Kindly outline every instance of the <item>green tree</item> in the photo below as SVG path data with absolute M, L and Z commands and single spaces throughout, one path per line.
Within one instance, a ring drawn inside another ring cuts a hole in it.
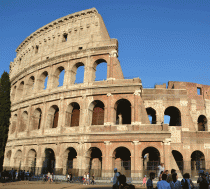
M 10 123 L 11 112 L 11 108 L 10 93 L 11 85 L 8 73 L 4 71 L 4 72 L 1 77 L 0 82 L 0 171 L 2 170 L 4 155 L 5 148 L 8 136 L 8 132 Z

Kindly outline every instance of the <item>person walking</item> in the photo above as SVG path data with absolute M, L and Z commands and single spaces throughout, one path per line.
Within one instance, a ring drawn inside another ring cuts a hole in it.
M 117 172 L 117 168 L 114 168 L 114 172 L 113 185 L 113 189 L 118 189 L 119 188 L 119 184 L 120 184 L 118 179 L 120 175 L 120 174 L 121 173 Z
M 93 184 L 94 186 L 95 182 L 94 175 L 92 175 L 92 179 L 91 184 Z
M 158 181 L 157 186 L 158 189 L 171 189 L 170 184 L 166 181 L 167 179 L 167 175 L 165 174 L 162 175 L 162 180 L 160 181 Z
M 178 177 L 177 173 L 173 173 L 172 176 L 172 181 L 170 181 L 170 185 L 171 189 L 182 189 L 181 181 L 178 180 Z
M 153 189 L 153 180 L 155 177 L 155 173 L 153 172 L 150 173 L 150 178 L 148 179 L 146 184 L 147 188 L 148 189 Z
M 142 186 L 146 187 L 146 183 L 147 181 L 146 174 L 144 178 L 143 177 L 143 182 Z
M 86 171 L 83 177 L 83 185 L 87 184 L 86 183 L 87 176 L 86 175 Z

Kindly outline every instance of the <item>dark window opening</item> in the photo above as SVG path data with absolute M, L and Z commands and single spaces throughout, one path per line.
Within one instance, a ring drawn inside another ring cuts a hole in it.
M 63 37 L 63 42 L 66 42 L 67 40 L 67 38 L 68 34 L 64 34 Z
M 205 159 L 204 154 L 200 151 L 196 150 L 198 151 L 194 151 L 191 156 L 191 170 L 196 170 L 194 171 L 199 170 L 205 170 Z
M 39 46 L 36 46 L 35 49 L 35 54 L 38 53 Z
M 131 105 L 129 101 L 125 99 L 123 99 L 119 100 L 116 104 L 117 105 L 116 110 L 116 124 L 131 124 Z
M 97 177 L 101 177 L 102 165 L 102 153 L 100 149 L 96 147 L 93 147 L 89 149 L 90 156 L 89 169 L 92 176 L 93 174 Z
M 80 50 L 84 47 L 79 47 L 79 51 Z
M 53 123 L 53 127 L 51 128 L 56 128 L 58 125 L 59 109 L 58 107 L 55 111 L 54 116 Z
M 165 110 L 164 115 L 165 115 L 164 118 L 164 123 L 166 123 L 165 118 L 166 120 L 166 116 L 170 116 L 169 126 L 181 126 L 181 113 L 178 108 L 172 106 L 170 107 L 169 107 Z
M 104 125 L 104 104 L 100 101 L 95 101 L 95 103 L 96 103 L 94 108 L 93 111 L 92 121 L 92 125 Z
M 207 125 L 207 119 L 204 115 L 200 115 L 198 119 L 198 131 L 207 131 L 207 127 L 206 129 Z
M 197 88 L 197 94 L 199 95 L 203 94 L 201 92 L 201 88 Z
M 42 172 L 43 174 L 47 174 L 48 172 L 53 173 L 54 173 L 55 169 L 55 155 L 53 150 L 48 148 L 48 149 L 45 150 L 45 158 L 43 163 Z
M 72 107 L 73 105 L 73 110 L 71 116 L 71 126 L 79 126 L 80 111 L 80 109 L 79 104 L 75 103 L 74 103 L 73 103 Z
M 179 169 L 183 175 L 184 164 L 183 166 L 183 157 L 181 153 L 175 150 L 172 150 L 172 154 L 175 160 L 177 165 L 179 168 Z
M 146 110 L 151 124 L 156 124 L 156 111 L 152 108 L 147 108 Z

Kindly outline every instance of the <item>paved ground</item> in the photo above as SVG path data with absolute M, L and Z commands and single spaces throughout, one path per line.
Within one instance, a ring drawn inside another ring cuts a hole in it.
M 35 181 L 18 181 L 20 182 L 6 183 L 0 183 L 0 189 L 87 189 L 85 188 L 92 189 L 112 189 L 112 185 L 110 184 L 90 185 L 74 184 L 74 183 L 69 184 L 65 183 L 51 183 Z M 138 189 L 143 188 L 138 185 L 135 185 L 136 189 Z

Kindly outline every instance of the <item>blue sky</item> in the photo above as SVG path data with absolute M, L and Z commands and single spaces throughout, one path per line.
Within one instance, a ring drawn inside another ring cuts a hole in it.
M 28 36 L 39 28 L 56 19 L 67 15 L 73 13 L 90 8 L 95 7 L 102 16 L 110 36 L 112 38 L 118 39 L 119 45 L 119 58 L 125 78 L 140 77 L 144 88 L 153 88 L 155 83 L 166 83 L 169 81 L 183 81 L 196 83 L 210 85 L 210 25 L 210 1 L 208 0 L 148 0 L 131 1 L 117 0 L 104 0 L 106 1 L 94 0 L 90 1 L 86 0 L 61 0 L 57 1 L 51 0 L 6 0 L 8 1 L 0 0 L 0 76 L 5 71 L 9 72 L 9 67 L 10 61 L 13 61 L 16 55 L 15 51 L 19 44 Z M 97 74 L 102 75 L 103 71 Z

